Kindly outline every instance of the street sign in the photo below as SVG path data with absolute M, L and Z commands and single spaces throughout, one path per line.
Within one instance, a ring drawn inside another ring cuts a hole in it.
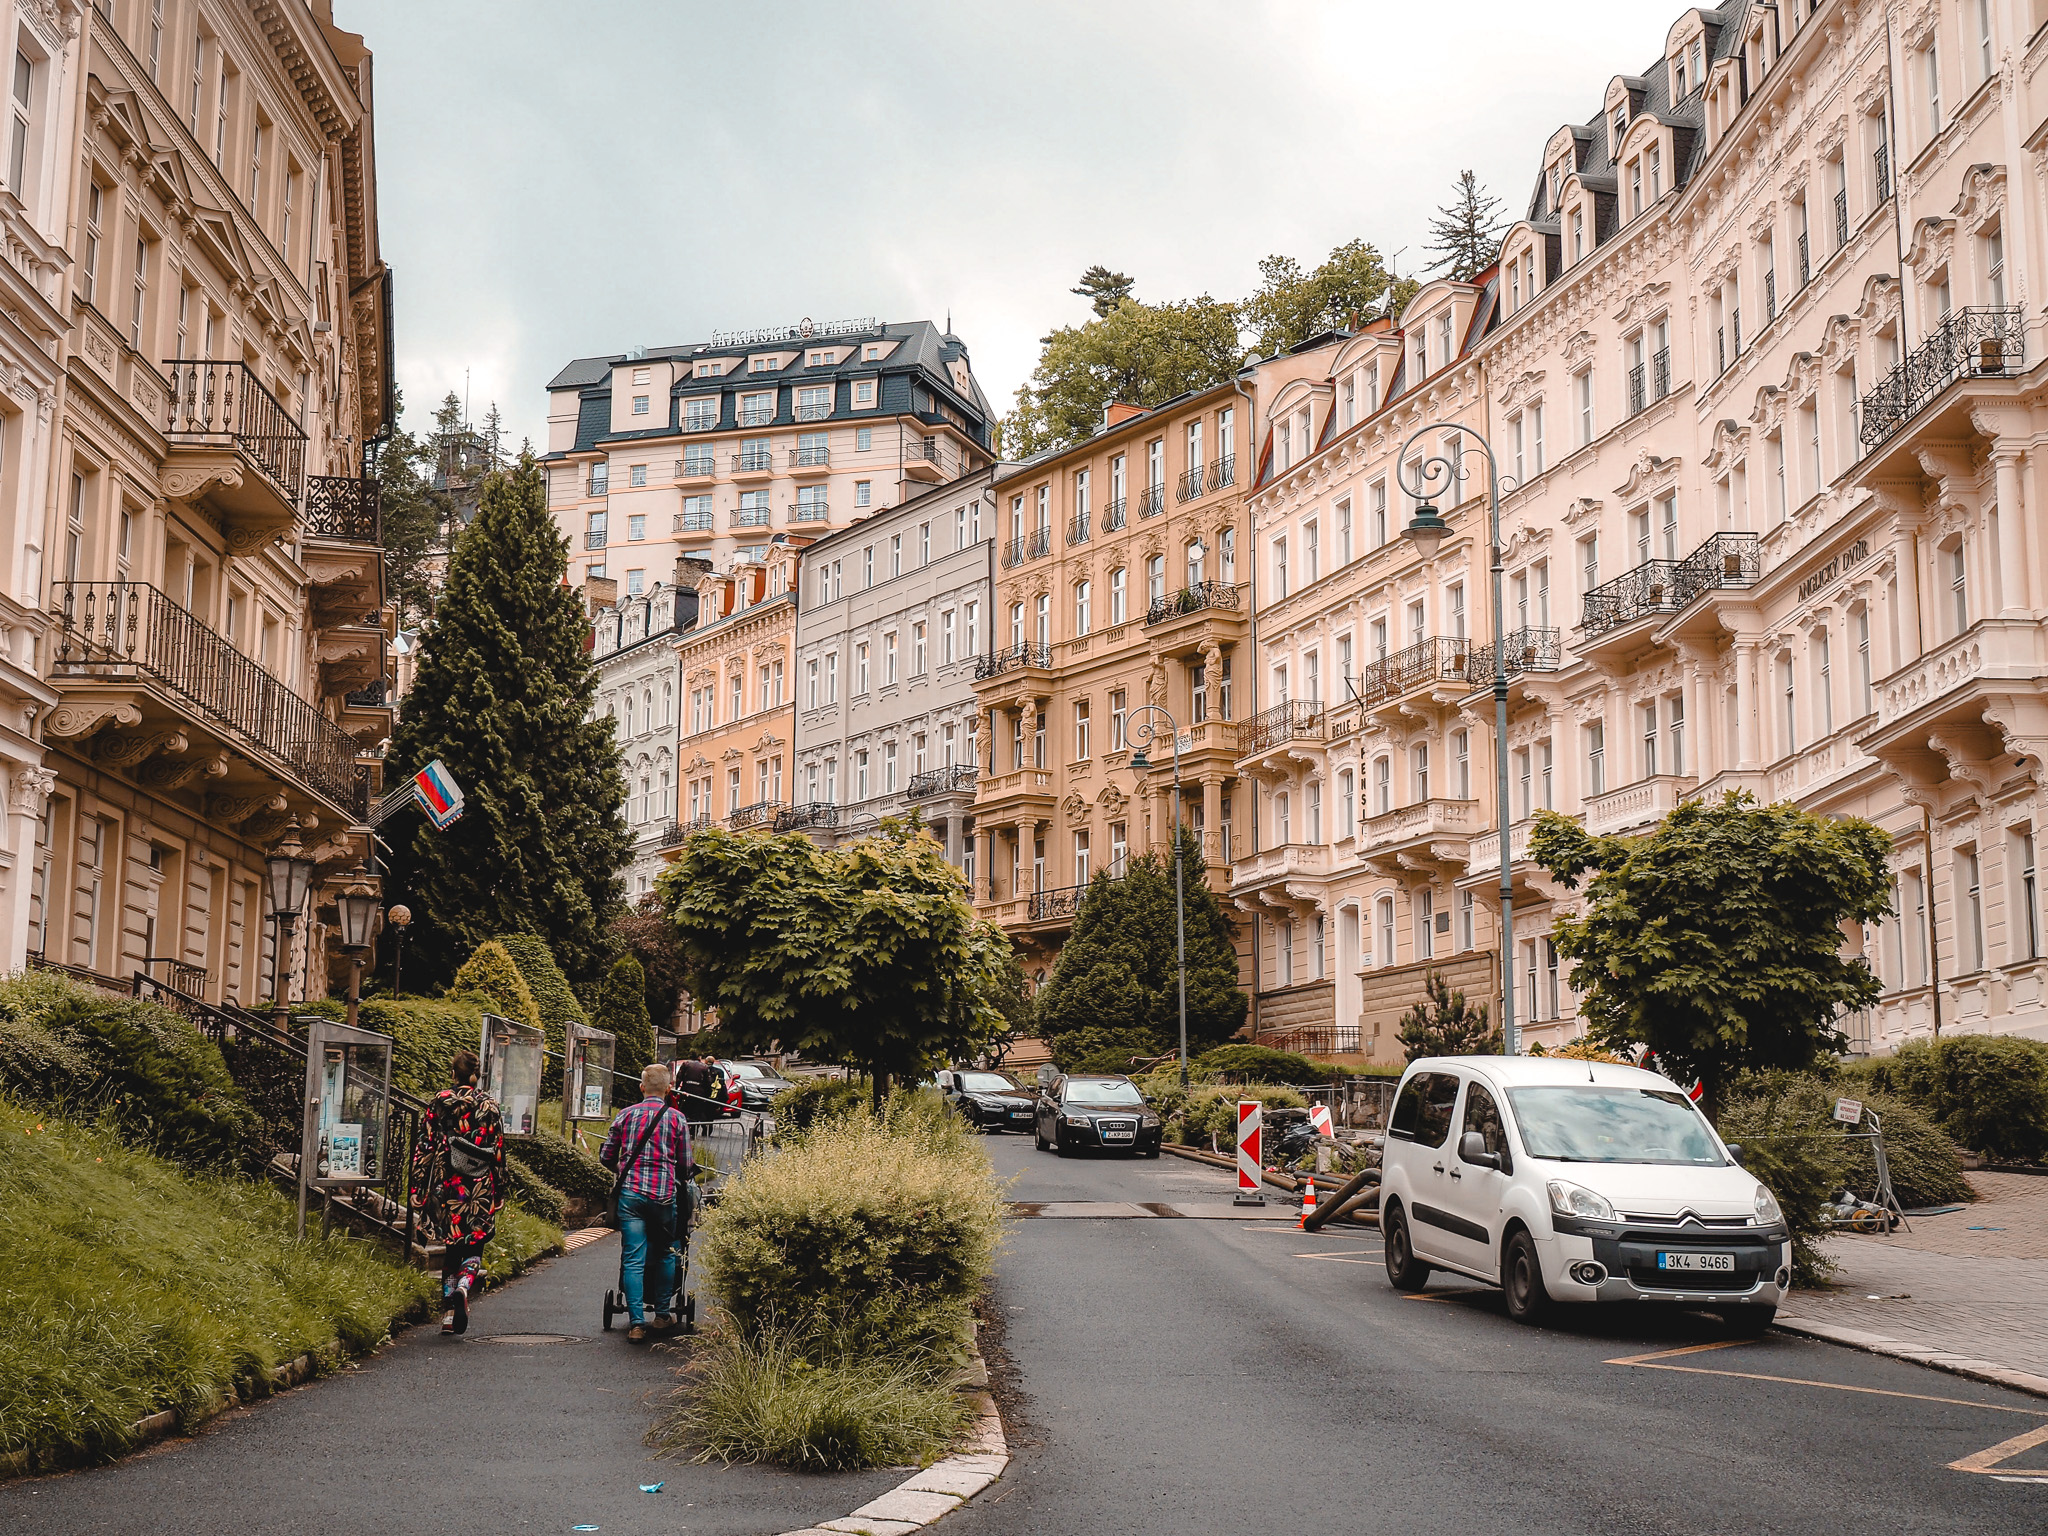
M 1834 1104 L 1833 1117 L 1836 1121 L 1852 1126 L 1860 1125 L 1863 1116 L 1863 1104 L 1859 1101 L 1847 1098 L 1840 1098 Z
M 1238 1131 L 1237 1154 L 1238 1187 L 1233 1204 L 1261 1205 L 1265 1203 L 1262 1191 L 1262 1104 L 1258 1101 L 1239 1101 L 1237 1105 L 1237 1123 Z

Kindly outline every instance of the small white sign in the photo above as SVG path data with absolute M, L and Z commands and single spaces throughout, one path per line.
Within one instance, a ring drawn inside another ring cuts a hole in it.
M 329 1137 L 329 1158 L 328 1177 L 336 1178 L 360 1177 L 362 1172 L 362 1125 L 358 1123 L 338 1123 Z
M 602 1087 L 597 1085 L 585 1085 L 583 1092 L 582 1119 L 596 1119 L 602 1117 Z
M 1847 1098 L 1841 1098 L 1836 1101 L 1833 1112 L 1833 1118 L 1837 1121 L 1850 1126 L 1860 1125 L 1863 1114 L 1863 1106 L 1861 1101 Z

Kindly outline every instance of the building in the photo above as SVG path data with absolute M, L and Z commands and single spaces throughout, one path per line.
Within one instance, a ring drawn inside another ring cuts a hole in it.
M 598 681 L 592 710 L 615 721 L 627 788 L 624 812 L 633 836 L 631 861 L 623 873 L 629 901 L 650 893 L 677 818 L 679 718 L 683 676 L 676 640 L 695 625 L 699 595 L 696 585 L 660 582 L 641 596 L 619 599 L 609 582 L 585 584 L 586 599 L 597 603 L 592 616 L 592 656 Z M 676 574 L 692 579 L 705 572 L 685 570 Z
M 11 395 L 2 518 L 16 565 L 9 617 L 17 672 L 32 659 L 39 681 L 6 678 L 15 694 L 33 694 L 42 764 L 18 716 L 5 739 L 10 760 L 9 952 L 125 980 L 140 970 L 212 1001 L 268 997 L 275 970 L 264 856 L 294 824 L 316 866 L 311 897 L 282 981 L 293 995 L 321 995 L 345 968 L 328 944 L 333 896 L 369 855 L 367 813 L 379 780 L 373 745 L 390 735 L 378 488 L 363 472 L 390 422 L 390 282 L 378 248 L 371 56 L 360 38 L 334 27 L 329 0 L 241 6 L 215 0 L 93 6 L 59 1 L 3 8 L 16 48 L 9 283 L 5 344 L 39 354 Z
M 1126 722 L 1149 705 L 1168 711 L 1178 729 L 1186 824 L 1201 837 L 1211 884 L 1226 885 L 1245 795 L 1235 756 L 1236 722 L 1260 709 L 1252 658 L 1245 488 L 1257 469 L 1256 426 L 1263 403 L 1298 377 L 1321 376 L 1327 339 L 1249 369 L 1239 380 L 1151 407 L 1111 405 L 1100 433 L 1004 473 L 993 486 L 992 533 L 999 546 L 994 614 L 976 671 L 975 693 L 986 718 L 989 760 L 974 797 L 976 912 L 1006 928 L 1032 974 L 1048 972 L 1092 874 L 1120 868 L 1130 853 L 1166 852 L 1172 836 L 1170 733 L 1161 735 L 1148 775 L 1133 774 Z
M 1871 1016 L 1845 1021 L 1857 1049 L 1881 1049 L 1934 1028 L 2048 1033 L 2035 855 L 2048 727 L 2041 634 L 2048 570 L 2040 519 L 2043 334 L 2025 301 L 2047 240 L 2032 129 L 2044 117 L 2037 8 L 2002 0 L 1936 0 L 1911 12 L 1842 1 L 1777 7 L 1734 1 L 1680 14 L 1661 53 L 1543 145 L 1527 216 L 1507 232 L 1497 267 L 1470 283 L 1431 283 L 1390 328 L 1347 341 L 1317 389 L 1337 402 L 1306 459 L 1278 455 L 1254 492 L 1262 666 L 1294 702 L 1276 730 L 1241 732 L 1240 771 L 1259 778 L 1254 851 L 1233 866 L 1233 892 L 1283 880 L 1259 960 L 1264 1009 L 1358 1029 L 1363 1055 L 1389 1057 L 1391 1019 L 1434 965 L 1497 992 L 1503 950 L 1528 1038 L 1555 1042 L 1577 1032 L 1576 1002 L 1547 935 L 1576 899 L 1530 866 L 1522 850 L 1534 811 L 1553 807 L 1604 833 L 1643 830 L 1683 799 L 1735 790 L 1874 820 L 1892 833 L 1897 917 L 1850 938 L 1886 988 Z M 1503 472 L 1504 623 L 1513 702 L 1506 742 L 1494 742 L 1484 434 Z M 1397 537 L 1428 458 L 1456 464 L 1465 478 L 1437 498 L 1453 532 L 1429 559 Z M 1497 933 L 1496 752 L 1506 754 L 1515 930 Z M 1335 525 L 1367 530 L 1331 569 L 1304 583 L 1299 552 Z
M 953 864 L 975 879 L 973 813 L 981 742 L 973 676 L 992 622 L 995 562 L 993 469 L 982 469 L 816 541 L 799 556 L 797 629 L 794 804 L 782 819 L 827 840 L 872 827 L 880 817 L 918 812 Z
M 811 535 L 825 533 L 989 464 L 989 410 L 960 339 L 928 322 L 815 324 L 808 321 L 765 331 L 714 334 L 710 342 L 575 360 L 549 384 L 549 503 L 573 551 L 572 580 L 613 579 L 630 598 L 687 556 L 709 559 L 721 570 L 736 553 L 761 547 L 775 527 Z

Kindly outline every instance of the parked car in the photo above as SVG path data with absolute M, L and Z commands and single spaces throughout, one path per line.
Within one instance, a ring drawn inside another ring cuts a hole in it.
M 1790 1233 L 1772 1193 L 1745 1169 L 1678 1085 L 1657 1074 L 1627 1066 L 1562 1059 L 1487 1056 L 1422 1059 L 1409 1065 L 1398 1089 L 1384 1146 L 1381 1209 L 1387 1275 L 1397 1290 L 1418 1291 L 1436 1267 L 1502 1286 L 1511 1316 L 1533 1323 L 1555 1303 L 1612 1301 L 1659 1302 L 1737 1313 L 1745 1326 L 1768 1326 L 1790 1285 Z
M 936 1084 L 946 1101 L 979 1129 L 986 1131 L 1014 1130 L 1021 1133 L 1032 1129 L 1035 1095 L 1002 1072 L 962 1069 L 941 1071 L 936 1074 Z
M 757 1060 L 721 1060 L 719 1064 L 726 1071 L 728 1083 L 737 1082 L 740 1092 L 739 1104 L 733 1105 L 728 1096 L 728 1106 L 724 1112 L 725 1117 L 734 1118 L 742 1111 L 758 1112 L 770 1110 L 776 1096 L 792 1086 L 791 1082 L 778 1074 L 770 1063 Z
M 1162 1138 L 1162 1122 L 1131 1078 L 1118 1075 L 1054 1075 L 1044 1083 L 1036 1099 L 1034 1127 L 1037 1149 L 1043 1151 L 1051 1148 L 1062 1156 L 1074 1151 L 1102 1148 L 1157 1158 Z

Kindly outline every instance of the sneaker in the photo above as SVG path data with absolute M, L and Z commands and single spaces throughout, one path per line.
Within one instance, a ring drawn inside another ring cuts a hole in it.
M 440 1331 L 444 1334 L 453 1334 L 457 1332 L 455 1321 L 455 1315 L 452 1311 L 445 1314 L 442 1320 Z
M 626 1337 L 629 1342 L 643 1342 L 647 1337 L 647 1327 L 642 1323 L 635 1323 L 630 1326 L 627 1332 Z
M 465 1282 L 456 1287 L 453 1297 L 453 1324 L 452 1331 L 457 1334 L 466 1334 L 469 1318 L 468 1306 L 469 1288 Z

